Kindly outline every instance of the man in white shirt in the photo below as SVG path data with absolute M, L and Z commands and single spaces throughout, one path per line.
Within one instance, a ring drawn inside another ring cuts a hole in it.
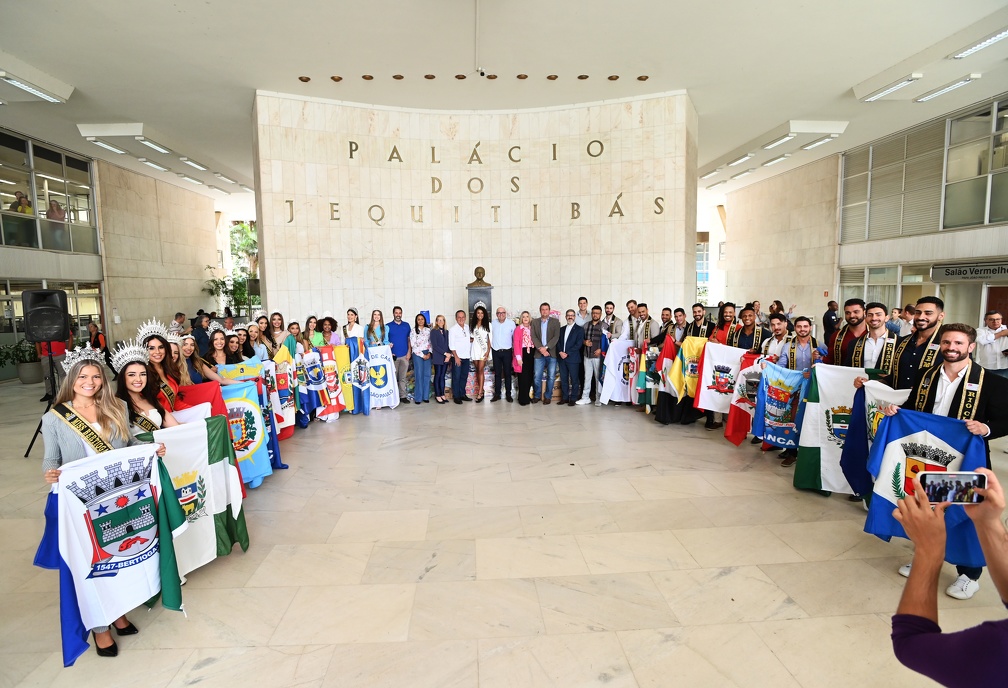
M 471 351 L 471 335 L 466 319 L 465 311 L 459 309 L 456 313 L 456 323 L 448 331 L 449 347 L 452 353 L 454 365 L 452 371 L 452 399 L 457 404 L 471 400 L 466 394 L 466 387 L 469 370 Z
M 177 312 L 173 321 L 169 325 L 167 329 L 169 334 L 175 334 L 180 336 L 184 334 L 187 334 L 192 331 L 192 328 L 186 328 L 184 324 L 185 322 L 185 314 L 181 312 Z
M 578 310 L 575 314 L 575 323 L 582 328 L 591 320 L 591 314 L 588 308 L 588 299 L 582 295 L 578 300 Z
M 987 370 L 1003 377 L 1008 377 L 1008 334 L 1008 328 L 1003 323 L 1003 315 L 997 311 L 990 311 L 985 314 L 984 325 L 977 330 L 975 360 Z
M 914 324 L 916 308 L 914 304 L 907 304 L 904 308 L 902 312 L 899 335 L 901 337 L 911 334 L 914 330 Z
M 837 364 L 849 367 L 861 367 L 870 368 L 874 366 L 876 361 L 887 360 L 890 366 L 886 369 L 887 374 L 890 369 L 897 339 L 886 326 L 887 320 L 887 310 L 884 304 L 877 302 L 869 302 L 865 308 L 865 321 L 867 328 L 865 332 L 848 346 L 842 361 Z M 886 356 L 881 358 L 880 354 L 888 347 Z
M 602 320 L 605 326 L 604 332 L 608 340 L 618 338 L 622 331 L 623 322 L 614 314 L 615 304 L 611 301 L 607 301 L 604 305 L 605 316 Z
M 769 319 L 770 325 L 773 335 L 763 343 L 762 352 L 763 357 L 772 362 L 777 362 L 785 346 L 789 344 L 790 340 L 787 327 L 787 317 L 782 313 L 773 313 Z
M 491 335 L 494 378 L 494 392 L 490 402 L 495 402 L 501 399 L 502 384 L 506 394 L 507 402 L 512 402 L 513 349 L 513 338 L 516 326 L 513 320 L 507 317 L 506 309 L 502 306 L 498 306 L 496 310 L 496 319 L 491 322 Z

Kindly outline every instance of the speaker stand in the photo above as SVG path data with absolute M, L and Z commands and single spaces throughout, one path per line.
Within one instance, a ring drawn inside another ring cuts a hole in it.
M 48 352 L 49 368 L 50 372 L 48 384 L 47 395 L 49 399 L 45 410 L 40 418 L 38 425 L 25 453 L 23 458 L 28 458 L 33 446 L 41 431 L 42 423 L 42 418 L 51 410 L 56 394 L 55 384 L 56 374 L 50 343 L 48 347 Z

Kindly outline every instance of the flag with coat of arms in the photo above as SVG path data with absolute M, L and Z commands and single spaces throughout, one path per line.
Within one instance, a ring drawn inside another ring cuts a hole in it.
M 233 446 L 240 468 L 242 479 L 252 488 L 259 487 L 265 478 L 273 473 L 268 445 L 269 439 L 259 401 L 257 382 L 250 381 L 221 387 L 228 410 L 227 421 Z
M 784 448 L 797 448 L 802 421 L 804 393 L 808 384 L 803 371 L 785 368 L 772 363 L 766 363 L 761 376 L 752 428 L 753 434 L 762 438 L 765 443 Z
M 911 389 L 896 390 L 881 382 L 870 379 L 854 395 L 851 418 L 843 448 L 840 464 L 845 477 L 855 494 L 870 499 L 873 488 L 873 478 L 867 467 L 870 449 L 879 426 L 884 415 L 881 409 L 888 405 L 901 406 L 909 396 Z M 875 370 L 865 371 L 870 377 L 876 374 Z
M 371 406 L 371 386 L 369 366 L 368 350 L 364 344 L 364 339 L 359 337 L 347 338 L 349 364 L 348 371 L 353 391 L 353 402 L 352 406 L 348 404 L 348 409 L 353 415 L 360 414 L 369 415 Z
M 724 345 L 716 342 L 707 342 L 703 348 L 698 363 L 698 380 L 694 404 L 694 408 L 722 413 L 729 413 L 734 389 L 741 367 L 741 359 L 747 353 L 746 349 Z
M 396 373 L 390 345 L 382 345 L 368 348 L 369 359 L 367 368 L 370 381 L 370 408 L 375 409 L 385 407 L 394 408 L 398 406 L 400 401 Z

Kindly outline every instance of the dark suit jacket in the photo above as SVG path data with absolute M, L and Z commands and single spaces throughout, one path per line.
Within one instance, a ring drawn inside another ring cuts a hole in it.
M 574 359 L 581 360 L 584 346 L 584 328 L 576 324 L 563 326 L 559 332 L 557 348 L 559 352 L 566 352 L 568 356 L 567 360 Z M 564 339 L 567 328 L 571 328 L 571 331 L 567 338 L 566 346 L 564 346 Z
M 531 335 L 533 345 L 536 349 L 535 358 L 541 358 L 542 356 L 538 349 L 543 346 L 547 347 L 552 357 L 557 357 L 557 343 L 559 338 L 560 328 L 559 321 L 555 318 L 550 317 L 548 321 L 547 326 L 547 341 L 543 343 L 541 335 L 541 319 L 534 319 L 530 325 Z
M 983 382 L 977 401 L 977 408 L 973 418 L 987 425 L 992 432 L 986 438 L 988 466 L 990 468 L 990 456 L 989 441 L 1008 434 L 1008 380 L 985 370 Z M 921 383 L 925 376 L 935 368 L 928 368 L 917 372 L 910 395 L 902 408 L 931 413 L 934 407 L 938 384 L 937 376 L 930 384 L 922 408 L 917 408 L 916 401 Z M 979 365 L 972 362 L 971 369 L 959 383 L 950 406 L 949 417 L 956 417 L 966 384 L 977 380 Z

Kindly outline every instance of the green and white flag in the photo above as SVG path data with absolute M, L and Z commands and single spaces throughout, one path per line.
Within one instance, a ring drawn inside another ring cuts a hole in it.
M 182 577 L 218 557 L 229 554 L 235 542 L 247 551 L 249 540 L 242 504 L 242 485 L 226 419 L 222 416 L 213 416 L 205 419 L 159 430 L 138 439 L 165 444 L 166 452 L 163 462 L 169 472 L 175 493 L 188 521 L 188 529 L 174 540 L 179 573 Z
M 854 493 L 842 471 L 840 461 L 852 410 L 856 388 L 852 385 L 856 377 L 868 377 L 864 368 L 855 368 L 817 363 L 812 369 L 806 400 L 805 414 L 800 437 L 793 483 L 796 488 L 850 494 Z

